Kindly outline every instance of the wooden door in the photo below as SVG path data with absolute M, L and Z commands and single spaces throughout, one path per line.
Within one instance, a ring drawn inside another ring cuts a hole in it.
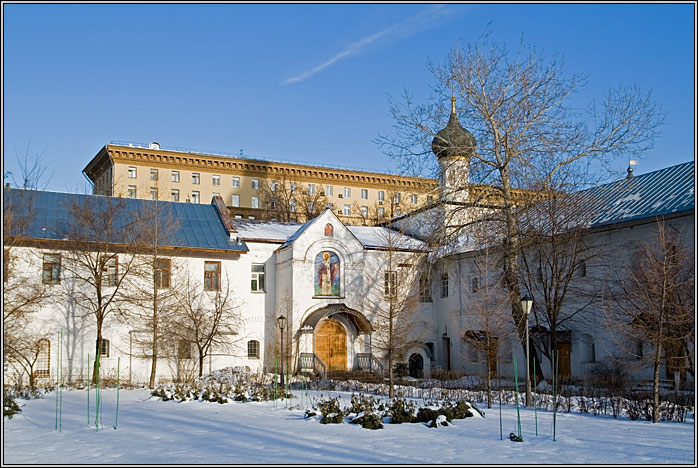
M 320 323 L 315 336 L 315 353 L 326 365 L 328 370 L 336 370 L 343 371 L 347 369 L 347 355 L 346 332 L 343 326 L 335 320 L 327 319 Z
M 560 381 L 566 381 L 570 379 L 571 375 L 570 343 L 558 342 L 559 361 L 558 362 L 558 373 Z

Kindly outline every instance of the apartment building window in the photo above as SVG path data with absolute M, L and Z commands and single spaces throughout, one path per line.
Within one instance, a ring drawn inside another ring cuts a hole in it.
M 308 203 L 308 211 L 311 215 L 312 214 L 315 212 L 315 202 L 312 202 L 312 201 Z
M 290 182 L 290 193 L 295 193 L 296 191 L 297 186 L 296 182 Z
M 330 185 L 325 187 L 325 192 L 327 196 L 333 196 L 333 186 Z
M 386 271 L 384 274 L 384 294 L 386 298 L 392 298 L 396 297 L 397 293 L 397 271 Z
M 236 176 L 233 176 L 232 179 L 232 187 L 235 188 L 239 188 L 240 186 L 240 177 Z
M 430 283 L 428 275 L 424 274 L 420 274 L 419 277 L 420 302 L 432 302 Z
M 102 338 L 101 337 L 99 349 L 100 358 L 108 358 L 110 353 L 110 342 L 108 339 Z
M 200 174 L 198 173 L 192 173 L 192 184 L 200 184 Z
M 132 166 L 129 166 L 128 169 L 128 178 L 137 178 L 137 168 Z
M 204 269 L 204 289 L 211 291 L 216 291 L 220 290 L 220 282 L 221 262 L 205 262 Z
M 253 340 L 249 340 L 247 346 L 248 359 L 259 359 L 260 357 L 260 350 L 259 341 Z
M 150 169 L 150 180 L 158 180 L 158 169 Z
M 361 189 L 361 199 L 365 199 L 364 200 L 368 199 L 368 190 L 366 189 Z
M 331 202 L 327 202 L 326 204 L 326 208 L 332 210 L 333 208 L 333 203 Z
M 586 262 L 583 260 L 579 262 L 577 266 L 576 271 L 578 277 L 586 277 L 587 275 L 587 267 Z
M 289 203 L 289 208 L 290 212 L 294 212 L 295 213 L 297 209 L 297 203 L 295 199 L 291 199 Z
M 113 256 L 106 261 L 103 266 L 102 274 L 102 278 L 104 285 L 109 286 L 116 286 L 118 279 L 118 256 Z
M 44 254 L 43 257 L 42 282 L 45 284 L 60 284 L 60 276 L 61 258 L 60 254 Z
M 308 184 L 308 192 L 310 195 L 314 195 L 315 193 L 315 184 Z
M 382 191 L 378 191 L 378 200 L 380 201 L 384 201 L 385 199 L 385 192 L 381 190 Z
M 265 292 L 265 264 L 252 264 L 251 269 L 251 292 Z
M 377 213 L 379 218 L 381 218 L 385 217 L 385 211 L 383 207 L 378 207 L 378 209 Z
M 350 198 L 351 194 L 351 190 L 352 189 L 344 187 L 344 197 L 346 198 Z
M 251 215 L 249 215 L 248 218 L 250 220 L 254 220 L 256 219 L 255 216 Z
M 171 175 L 171 181 L 177 183 L 180 181 L 180 175 L 179 171 L 175 170 L 172 170 Z
M 272 181 L 270 188 L 272 192 L 276 192 L 278 187 L 278 181 L 274 180 L 275 181 Z
M 130 198 L 135 199 L 137 194 L 137 190 L 136 186 L 132 185 L 129 185 L 128 188 L 128 198 Z
M 361 206 L 360 210 L 362 218 L 367 218 L 368 216 L 368 206 Z
M 240 195 L 236 194 L 235 194 L 233 195 L 232 196 L 232 206 L 235 207 L 240 207 Z
M 254 208 L 259 208 L 259 199 L 257 196 L 253 196 L 252 198 L 251 196 L 251 207 Z
M 344 205 L 343 214 L 346 216 L 350 216 L 351 212 L 351 208 L 350 205 L 346 204 Z
M 253 178 L 251 181 L 251 186 L 253 190 L 258 190 L 259 188 L 259 179 Z
M 192 191 L 191 198 L 191 202 L 194 203 L 200 203 L 200 192 L 196 191 Z
M 398 192 L 397 191 L 394 195 L 394 202 L 397 204 L 399 204 L 401 200 L 401 194 Z
M 168 289 L 170 286 L 170 281 L 171 263 L 170 259 L 155 259 L 154 266 L 154 284 L 157 289 Z
M 477 276 L 473 276 L 471 279 L 471 292 L 474 293 L 478 292 L 480 288 L 479 279 Z
M 416 194 L 412 194 L 410 197 L 411 203 L 413 204 L 417 204 L 417 196 Z
M 157 187 L 151 187 L 150 190 L 150 199 L 153 200 L 157 200 L 158 198 L 158 191 Z
M 177 189 L 172 189 L 171 192 L 171 201 L 176 202 L 180 201 L 179 200 L 179 190 Z
M 442 274 L 441 281 L 442 285 L 441 290 L 441 297 L 444 298 L 448 297 L 449 292 L 448 289 L 449 285 L 448 276 L 448 272 L 443 272 Z
M 212 175 L 212 185 L 215 186 L 220 186 L 220 175 Z

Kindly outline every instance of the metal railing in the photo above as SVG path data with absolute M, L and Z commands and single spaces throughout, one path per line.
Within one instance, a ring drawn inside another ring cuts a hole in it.
M 370 353 L 357 353 L 357 364 L 356 366 L 357 370 L 375 372 L 383 376 L 384 368 L 383 364 L 374 356 Z
M 313 353 L 301 353 L 299 361 L 298 372 L 303 373 L 313 372 L 319 375 L 323 378 L 326 378 L 326 374 L 327 370 L 326 365 L 318 356 Z

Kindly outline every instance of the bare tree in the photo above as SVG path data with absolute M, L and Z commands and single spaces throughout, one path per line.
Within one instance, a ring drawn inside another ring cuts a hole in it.
M 694 265 L 694 253 L 683 244 L 678 236 L 667 229 L 663 221 L 658 221 L 655 239 L 641 243 L 638 253 L 628 264 L 619 268 L 606 295 L 606 309 L 615 332 L 622 338 L 647 343 L 653 350 L 651 357 L 653 369 L 653 387 L 654 403 L 653 422 L 659 422 L 659 404 L 660 372 L 663 355 L 667 372 L 684 372 L 689 368 L 693 372 L 690 356 L 695 332 L 694 297 L 695 290 Z
M 67 278 L 76 283 L 71 299 L 77 301 L 95 318 L 96 330 L 95 352 L 98 357 L 101 353 L 103 338 L 103 327 L 107 318 L 123 304 L 122 288 L 127 284 L 126 278 L 135 264 L 134 246 L 139 244 L 136 218 L 128 214 L 124 199 L 108 197 L 79 197 L 69 206 L 64 208 L 70 212 L 71 222 L 61 234 L 70 245 L 65 254 L 66 260 L 62 266 Z M 94 363 L 93 384 L 97 378 L 98 360 Z
M 327 199 L 322 185 L 310 183 L 306 185 L 302 184 L 295 178 L 283 174 L 277 179 L 262 179 L 260 185 L 260 202 L 265 212 L 264 218 L 284 222 L 305 222 L 316 217 L 325 209 Z
M 384 247 L 372 270 L 374 290 L 368 297 L 370 307 L 373 311 L 372 323 L 374 330 L 372 346 L 387 357 L 389 385 L 389 397 L 394 398 L 394 366 L 403 359 L 408 351 L 423 344 L 428 332 L 419 316 L 419 299 L 418 272 L 424 260 L 424 254 L 420 245 L 416 245 L 414 239 L 408 238 L 393 230 L 383 229 L 382 234 Z
M 198 363 L 198 376 L 202 377 L 205 358 L 210 355 L 213 348 L 227 349 L 234 345 L 233 336 L 238 334 L 240 326 L 239 305 L 235 304 L 230 284 L 226 277 L 225 286 L 221 285 L 220 273 L 205 277 L 205 284 L 195 280 L 190 272 L 186 272 L 184 277 L 182 286 L 173 292 L 177 302 L 176 314 L 172 322 L 169 334 L 178 340 L 180 348 L 180 358 L 183 354 L 187 354 L 186 346 L 195 346 Z
M 478 199 L 467 197 L 471 203 L 463 204 L 460 209 L 469 211 L 472 205 L 489 201 L 497 208 L 489 211 L 489 217 L 497 223 L 498 242 L 501 247 L 501 265 L 510 298 L 513 323 L 517 324 L 521 344 L 525 348 L 525 322 L 520 304 L 521 291 L 519 275 L 521 240 L 517 225 L 523 206 L 541 198 L 535 194 L 544 192 L 557 172 L 567 167 L 585 168 L 592 164 L 607 168 L 614 159 L 622 155 L 638 155 L 651 146 L 665 117 L 651 99 L 651 95 L 633 87 L 620 87 L 610 90 L 600 106 L 590 105 L 585 116 L 575 105 L 573 97 L 585 84 L 586 78 L 580 75 L 565 76 L 562 60 L 554 56 L 548 60 L 541 52 L 522 43 L 516 53 L 510 53 L 505 46 L 491 43 L 487 31 L 475 43 L 451 49 L 442 65 L 429 64 L 435 79 L 436 98 L 429 104 L 416 105 L 407 91 L 400 102 L 391 99 L 390 108 L 395 121 L 396 136 L 379 136 L 377 143 L 407 171 L 418 174 L 429 168 L 436 173 L 431 144 L 439 129 L 444 128 L 445 96 L 456 96 L 464 105 L 457 114 L 466 122 L 477 143 L 477 148 L 463 148 L 462 156 L 469 157 L 469 179 L 465 185 L 454 187 L 454 194 L 467 192 L 473 183 L 482 184 Z M 473 217 L 453 217 L 456 224 L 449 235 L 458 237 Z M 522 198 L 519 188 L 533 191 Z M 442 242 L 453 242 L 452 237 Z

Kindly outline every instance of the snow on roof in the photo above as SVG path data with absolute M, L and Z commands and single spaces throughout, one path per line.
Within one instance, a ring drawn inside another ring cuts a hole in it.
M 346 226 L 365 248 L 392 248 L 400 250 L 428 250 L 427 244 L 419 240 L 384 227 L 372 226 Z
M 244 240 L 257 240 L 282 243 L 286 242 L 288 238 L 294 235 L 302 225 L 298 223 L 291 223 L 272 221 L 246 220 L 237 219 L 232 220 L 238 232 L 239 237 Z

